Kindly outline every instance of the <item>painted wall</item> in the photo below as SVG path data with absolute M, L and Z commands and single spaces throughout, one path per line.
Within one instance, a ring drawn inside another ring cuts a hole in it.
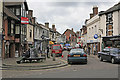
M 28 24 L 27 27 L 27 41 L 29 42 L 33 42 L 34 41 L 33 38 L 33 25 Z M 30 29 L 32 32 L 31 31 L 32 34 L 30 38 Z
M 116 12 L 113 12 L 113 36 L 118 35 L 118 11 L 114 11 Z

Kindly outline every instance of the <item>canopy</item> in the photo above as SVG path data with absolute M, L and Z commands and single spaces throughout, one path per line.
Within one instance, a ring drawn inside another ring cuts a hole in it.
M 49 44 L 54 44 L 54 42 L 50 41 L 49 40 Z
M 70 46 L 70 44 L 65 44 L 65 46 Z

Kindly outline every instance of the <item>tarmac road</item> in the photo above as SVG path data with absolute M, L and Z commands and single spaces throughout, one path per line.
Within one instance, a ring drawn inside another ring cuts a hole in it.
M 97 57 L 89 56 L 88 57 L 88 64 L 74 64 L 63 67 L 51 69 L 41 70 L 32 70 L 19 71 L 15 70 L 1 71 L 3 72 L 2 75 L 3 78 L 118 78 L 118 64 L 113 64 L 109 62 L 103 61 L 105 62 L 100 62 L 98 58 Z M 65 61 L 66 63 L 68 51 L 64 51 L 63 53 L 64 57 L 63 58 L 59 58 Z

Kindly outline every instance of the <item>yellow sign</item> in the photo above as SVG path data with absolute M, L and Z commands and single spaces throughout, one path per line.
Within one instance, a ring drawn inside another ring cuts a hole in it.
M 49 40 L 49 44 L 54 44 L 54 42 L 50 41 Z

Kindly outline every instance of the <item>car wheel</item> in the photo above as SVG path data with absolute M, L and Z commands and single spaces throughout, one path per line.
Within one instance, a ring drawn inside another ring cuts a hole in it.
M 101 56 L 99 57 L 100 61 L 104 61 L 103 60 Z
M 112 64 L 115 64 L 115 59 L 113 57 L 111 60 Z

